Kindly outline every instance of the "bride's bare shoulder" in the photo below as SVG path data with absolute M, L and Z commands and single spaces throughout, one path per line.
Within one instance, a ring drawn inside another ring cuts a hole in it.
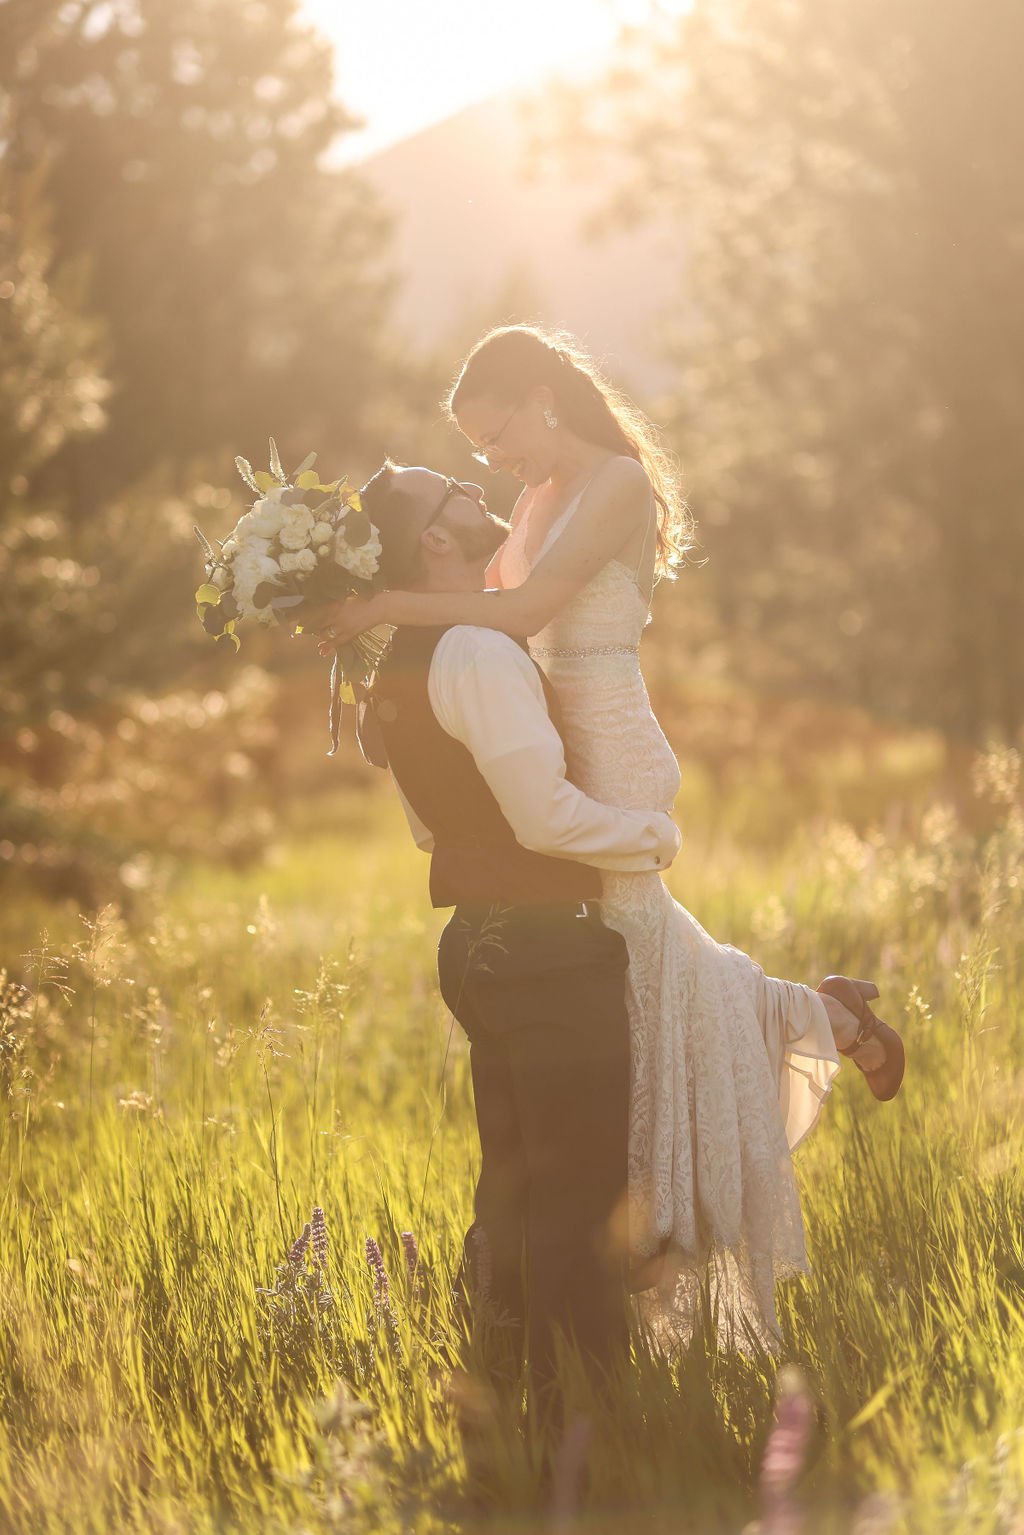
M 639 460 L 624 454 L 612 454 L 598 469 L 595 479 L 615 492 L 628 493 L 640 493 L 650 489 L 650 481 L 645 469 Z

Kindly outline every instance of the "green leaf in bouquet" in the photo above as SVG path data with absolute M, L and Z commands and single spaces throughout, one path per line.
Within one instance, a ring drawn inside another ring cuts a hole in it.
M 290 488 L 282 492 L 278 503 L 285 506 L 297 506 L 305 503 L 306 497 L 306 491 L 300 488 Z
M 287 484 L 287 477 L 283 471 L 275 440 L 272 436 L 269 438 L 270 458 L 270 470 L 279 483 L 283 484 Z
M 351 509 L 357 512 L 362 511 L 362 506 L 361 497 L 359 491 L 350 488 L 346 486 L 343 492 L 343 498 Z
M 273 475 L 266 471 L 255 471 L 254 478 L 256 482 L 256 488 L 265 492 L 280 485 Z
M 249 461 L 240 455 L 236 455 L 235 462 L 239 474 L 252 490 L 258 492 L 260 488 L 254 471 Z
M 272 581 L 262 581 L 255 588 L 252 599 L 254 607 L 261 609 L 268 605 L 279 589 L 276 583 Z
M 371 538 L 372 526 L 368 514 L 361 510 L 349 512 L 344 524 L 344 534 L 345 542 L 353 549 L 361 547 Z
M 304 489 L 317 488 L 321 488 L 319 478 L 315 470 L 309 469 L 298 474 L 296 478 L 296 486 Z
M 317 452 L 310 452 L 302 461 L 295 472 L 296 482 L 298 481 L 298 477 L 305 472 L 311 469 L 316 462 L 317 456 Z
M 226 628 L 228 622 L 217 608 L 207 605 L 204 609 L 202 615 L 203 626 L 207 633 L 219 638 Z
M 196 602 L 200 604 L 209 604 L 216 606 L 220 604 L 222 595 L 221 591 L 211 583 L 204 583 L 196 590 L 195 597 Z
M 229 593 L 221 594 L 220 610 L 223 616 L 230 620 L 236 619 L 239 613 L 239 609 L 237 601 L 233 595 Z
M 235 632 L 234 622 L 232 621 L 225 625 L 224 629 L 220 634 L 215 637 L 219 640 L 226 638 L 230 640 L 236 653 L 240 648 L 240 641 Z

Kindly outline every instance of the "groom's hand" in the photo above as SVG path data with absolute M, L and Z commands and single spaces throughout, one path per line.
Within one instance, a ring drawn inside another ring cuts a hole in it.
M 362 633 L 381 621 L 381 615 L 374 598 L 351 595 L 342 602 L 325 605 L 326 618 L 322 624 L 317 626 L 320 654 L 325 655 L 340 645 L 352 642 Z
M 326 632 L 339 617 L 343 609 L 343 604 L 336 601 L 305 605 L 295 619 L 295 623 L 300 625 L 304 634 L 311 633 L 321 638 Z

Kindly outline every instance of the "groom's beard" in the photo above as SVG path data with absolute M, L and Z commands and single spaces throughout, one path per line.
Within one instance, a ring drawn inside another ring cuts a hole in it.
M 452 530 L 462 553 L 467 562 L 472 563 L 490 559 L 504 542 L 508 535 L 508 528 L 486 513 L 485 519 L 477 526 L 471 529 L 461 528 Z

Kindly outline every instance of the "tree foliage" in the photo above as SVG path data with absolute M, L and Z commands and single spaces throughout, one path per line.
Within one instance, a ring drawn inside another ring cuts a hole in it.
M 938 9 L 919 0 L 697 0 L 690 13 L 654 34 L 629 34 L 603 90 L 569 98 L 571 136 L 592 172 L 621 171 L 608 211 L 617 218 L 675 211 L 680 234 L 686 297 L 668 334 L 680 381 L 670 414 L 712 560 L 708 570 L 735 664 L 762 681 L 812 687 L 975 738 L 992 729 L 1011 735 L 1024 723 L 1024 442 L 1019 427 L 1024 385 L 1024 116 L 1017 72 L 1024 43 L 1024 13 L 1010 0 L 955 1 Z
M 329 167 L 329 147 L 353 122 L 332 97 L 329 45 L 297 20 L 295 0 L 104 0 L 9 0 L 0 19 L 0 87 L 8 115 L 3 156 L 17 173 L 42 161 L 49 163 L 54 242 L 64 260 L 86 259 L 91 269 L 89 304 L 106 322 L 110 345 L 110 421 L 102 442 L 62 454 L 61 469 L 84 515 L 106 494 L 167 461 L 179 467 L 184 482 L 196 457 L 261 442 L 275 430 L 288 454 L 300 457 L 313 440 L 352 453 L 366 438 L 364 401 L 384 394 L 391 365 L 386 337 L 385 223 L 356 173 Z

